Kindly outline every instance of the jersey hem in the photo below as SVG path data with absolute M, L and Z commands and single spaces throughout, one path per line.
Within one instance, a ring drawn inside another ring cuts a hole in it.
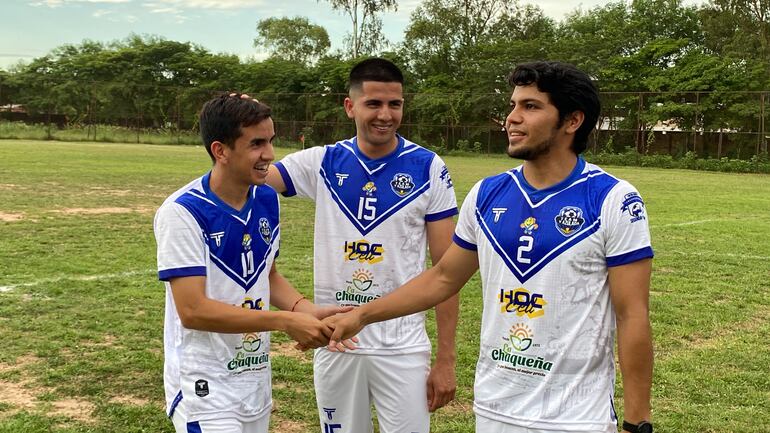
M 519 418 L 494 412 L 480 407 L 475 401 L 473 409 L 476 415 L 482 417 L 495 421 L 519 427 L 525 428 L 551 430 L 557 430 L 575 432 L 587 432 L 604 431 L 613 426 L 617 427 L 617 425 L 611 422 L 604 423 L 569 420 L 570 421 L 548 421 L 532 419 Z
M 246 415 L 235 411 L 219 411 L 215 410 L 209 411 L 200 411 L 193 414 L 188 414 L 179 408 L 174 412 L 179 414 L 186 422 L 194 422 L 218 419 L 223 419 L 232 418 L 237 419 L 242 422 L 253 422 L 263 417 L 272 411 L 273 403 L 272 399 L 261 409 L 255 413 Z
M 430 353 L 432 349 L 431 344 L 421 345 L 405 347 L 401 347 L 392 349 L 376 348 L 361 348 L 359 347 L 352 351 L 346 351 L 345 353 L 353 355 L 378 355 L 382 356 L 395 355 L 401 355 L 426 352 Z M 315 350 L 324 351 L 329 351 L 326 347 L 322 347 Z

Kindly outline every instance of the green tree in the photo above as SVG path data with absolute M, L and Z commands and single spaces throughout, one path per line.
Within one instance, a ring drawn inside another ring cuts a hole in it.
M 259 21 L 257 25 L 258 37 L 253 41 L 256 47 L 263 47 L 269 51 L 271 56 L 305 64 L 313 63 L 326 53 L 330 46 L 330 41 L 327 31 L 321 26 L 310 23 L 306 17 L 282 18 L 276 18 L 272 17 Z
M 388 42 L 382 33 L 382 22 L 379 14 L 390 10 L 397 11 L 397 0 L 324 0 L 330 3 L 333 9 L 341 11 L 350 18 L 352 25 L 352 30 L 345 39 L 352 58 L 374 53 L 387 46 Z

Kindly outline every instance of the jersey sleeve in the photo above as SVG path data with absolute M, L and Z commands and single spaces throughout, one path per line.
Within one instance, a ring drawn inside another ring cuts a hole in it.
M 653 257 L 648 221 L 644 203 L 638 191 L 627 182 L 621 181 L 609 193 L 602 208 L 602 219 L 606 225 L 605 247 L 607 266 L 611 267 L 618 266 Z
M 205 243 L 202 231 L 195 219 L 183 206 L 172 202 L 163 205 L 156 214 L 154 226 L 157 248 L 158 275 L 160 280 L 168 281 L 172 278 L 190 276 L 206 276 Z
M 438 221 L 458 214 L 457 203 L 453 185 L 448 169 L 442 159 L 437 154 L 431 163 L 430 174 L 431 193 L 425 218 L 426 222 Z
M 462 206 L 460 210 L 458 220 L 453 238 L 453 242 L 462 248 L 473 251 L 477 251 L 479 227 L 476 216 L 477 199 L 479 190 L 481 185 L 481 180 L 473 186 L 473 187 L 464 199 Z
M 326 150 L 326 146 L 320 146 L 307 149 L 290 154 L 279 161 L 275 165 L 281 175 L 287 190 L 282 195 L 289 197 L 296 196 L 314 199 L 316 198 L 317 184 L 319 180 L 319 172 L 322 160 Z

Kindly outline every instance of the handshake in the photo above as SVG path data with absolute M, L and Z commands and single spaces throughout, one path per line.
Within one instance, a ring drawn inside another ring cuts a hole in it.
M 283 331 L 298 343 L 294 346 L 300 350 L 307 350 L 325 346 L 332 352 L 344 352 L 348 350 L 355 350 L 358 340 L 355 336 L 365 325 L 355 307 L 323 306 L 316 305 L 301 298 L 293 312 L 288 313 Z

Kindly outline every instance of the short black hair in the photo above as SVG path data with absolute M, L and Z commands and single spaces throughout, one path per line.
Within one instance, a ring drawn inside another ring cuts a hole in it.
M 403 85 L 404 79 L 401 70 L 391 61 L 381 58 L 368 58 L 354 65 L 350 72 L 348 84 L 349 90 L 355 89 L 358 90 L 363 86 L 363 82 L 368 81 L 383 82 L 387 83 L 392 82 L 396 82 Z
M 551 102 L 558 110 L 560 126 L 568 116 L 577 111 L 581 111 L 584 115 L 584 122 L 577 131 L 571 148 L 576 154 L 580 154 L 586 149 L 589 135 L 596 126 L 600 114 L 601 106 L 597 88 L 587 74 L 569 63 L 540 61 L 518 65 L 508 77 L 508 81 L 511 86 L 523 86 L 535 84 L 540 91 L 548 94 Z
M 211 145 L 214 141 L 218 141 L 233 149 L 235 141 L 241 136 L 241 128 L 255 125 L 271 117 L 271 107 L 252 98 L 242 98 L 240 93 L 225 93 L 206 102 L 201 110 L 199 123 L 201 136 L 204 145 L 212 161 L 216 161 L 211 150 Z

